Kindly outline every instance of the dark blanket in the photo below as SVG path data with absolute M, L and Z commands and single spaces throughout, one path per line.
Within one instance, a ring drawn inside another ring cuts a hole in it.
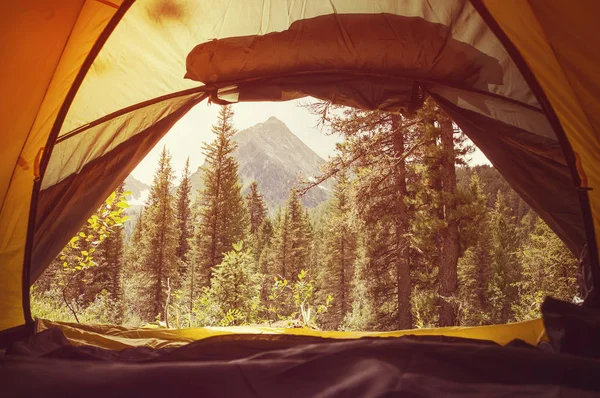
M 239 335 L 210 338 L 181 347 L 158 350 L 139 348 L 120 351 L 111 351 L 93 347 L 73 347 L 57 328 L 31 337 L 29 341 L 14 345 L 0 361 L 0 380 L 3 396 L 118 397 L 148 396 L 291 397 L 401 396 L 414 397 L 467 396 L 597 396 L 600 389 L 600 360 L 555 353 L 517 343 L 505 347 L 465 339 L 445 338 L 419 338 L 409 337 L 342 341 L 296 336 Z

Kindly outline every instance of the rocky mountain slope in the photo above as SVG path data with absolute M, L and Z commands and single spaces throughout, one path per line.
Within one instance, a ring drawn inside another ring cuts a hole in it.
M 234 155 L 238 162 L 244 193 L 255 179 L 271 211 L 284 204 L 288 197 L 290 189 L 299 182 L 303 180 L 308 180 L 313 176 L 320 174 L 320 167 L 325 161 L 289 130 L 285 124 L 275 117 L 271 117 L 266 121 L 237 133 L 234 138 L 238 145 Z M 304 205 L 308 207 L 315 207 L 325 200 L 330 196 L 333 182 L 329 181 L 310 190 L 303 198 Z M 195 195 L 198 189 L 202 187 L 201 168 L 192 174 L 192 191 Z

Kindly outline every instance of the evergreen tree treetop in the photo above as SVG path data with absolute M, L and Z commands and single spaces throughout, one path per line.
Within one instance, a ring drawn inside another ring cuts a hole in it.
M 205 162 L 202 168 L 203 187 L 198 198 L 198 222 L 194 239 L 195 249 L 195 262 L 201 265 L 199 270 L 202 275 L 202 284 L 206 285 L 214 267 L 221 262 L 225 252 L 229 251 L 233 243 L 246 239 L 246 235 L 248 231 L 248 212 L 241 191 L 241 186 L 238 174 L 238 165 L 233 155 L 236 143 L 231 139 L 235 132 L 232 119 L 234 114 L 230 106 L 223 106 L 220 110 L 217 122 L 211 129 L 217 135 L 212 142 L 204 145 Z
M 153 182 L 151 186 L 150 194 L 146 206 L 150 207 L 156 204 L 160 201 L 164 201 L 171 193 L 175 177 L 174 175 L 174 171 L 171 165 L 171 156 L 165 145 L 160 156 L 158 166 L 153 178 Z
M 167 287 L 171 278 L 176 278 L 177 259 L 176 252 L 178 242 L 176 208 L 173 193 L 175 176 L 171 163 L 171 156 L 165 146 L 161 153 L 157 170 L 154 176 L 140 231 L 141 237 L 140 241 L 132 243 L 136 246 L 138 264 L 135 265 L 139 287 L 136 299 L 144 303 L 140 308 L 139 316 L 146 321 L 152 321 L 158 316 L 165 317 L 165 301 L 167 294 Z

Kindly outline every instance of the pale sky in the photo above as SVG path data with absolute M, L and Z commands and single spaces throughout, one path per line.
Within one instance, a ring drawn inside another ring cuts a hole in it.
M 210 128 L 217 120 L 217 116 L 219 109 L 219 105 L 208 105 L 205 101 L 192 109 L 181 119 L 174 126 L 137 167 L 132 173 L 135 178 L 147 184 L 151 184 L 162 148 L 165 144 L 172 157 L 172 165 L 179 180 L 187 157 L 190 157 L 190 168 L 193 173 L 203 163 L 204 157 L 201 152 L 202 143 L 211 141 L 215 138 Z M 283 102 L 274 102 L 238 103 L 233 106 L 234 114 L 234 127 L 239 131 L 265 121 L 270 117 L 274 116 L 286 124 L 288 128 L 316 153 L 326 160 L 335 150 L 335 144 L 341 140 L 339 136 L 326 135 L 317 127 L 318 117 L 311 114 L 299 105 L 302 100 Z M 484 164 L 490 164 L 483 154 L 477 150 L 471 157 L 470 165 Z

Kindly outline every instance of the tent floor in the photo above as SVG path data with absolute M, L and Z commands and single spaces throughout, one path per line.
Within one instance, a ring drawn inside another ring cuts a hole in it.
M 505 345 L 516 339 L 522 340 L 533 346 L 542 341 L 548 341 L 543 320 L 537 319 L 522 322 L 496 325 L 469 327 L 446 327 L 426 329 L 427 328 L 391 331 L 322 331 L 309 328 L 289 328 L 246 326 L 214 327 L 204 327 L 177 329 L 157 328 L 132 328 L 114 325 L 83 324 L 59 322 L 38 319 L 34 324 L 35 333 L 39 333 L 51 328 L 59 328 L 72 345 L 89 345 L 112 350 L 120 350 L 139 347 L 161 348 L 182 346 L 192 342 L 216 336 L 233 335 L 271 335 L 272 340 L 280 336 L 298 336 L 335 339 L 355 339 L 365 337 L 378 337 L 382 338 L 399 337 L 408 335 L 419 336 L 442 336 L 464 338 L 477 340 L 492 341 L 501 345 Z

